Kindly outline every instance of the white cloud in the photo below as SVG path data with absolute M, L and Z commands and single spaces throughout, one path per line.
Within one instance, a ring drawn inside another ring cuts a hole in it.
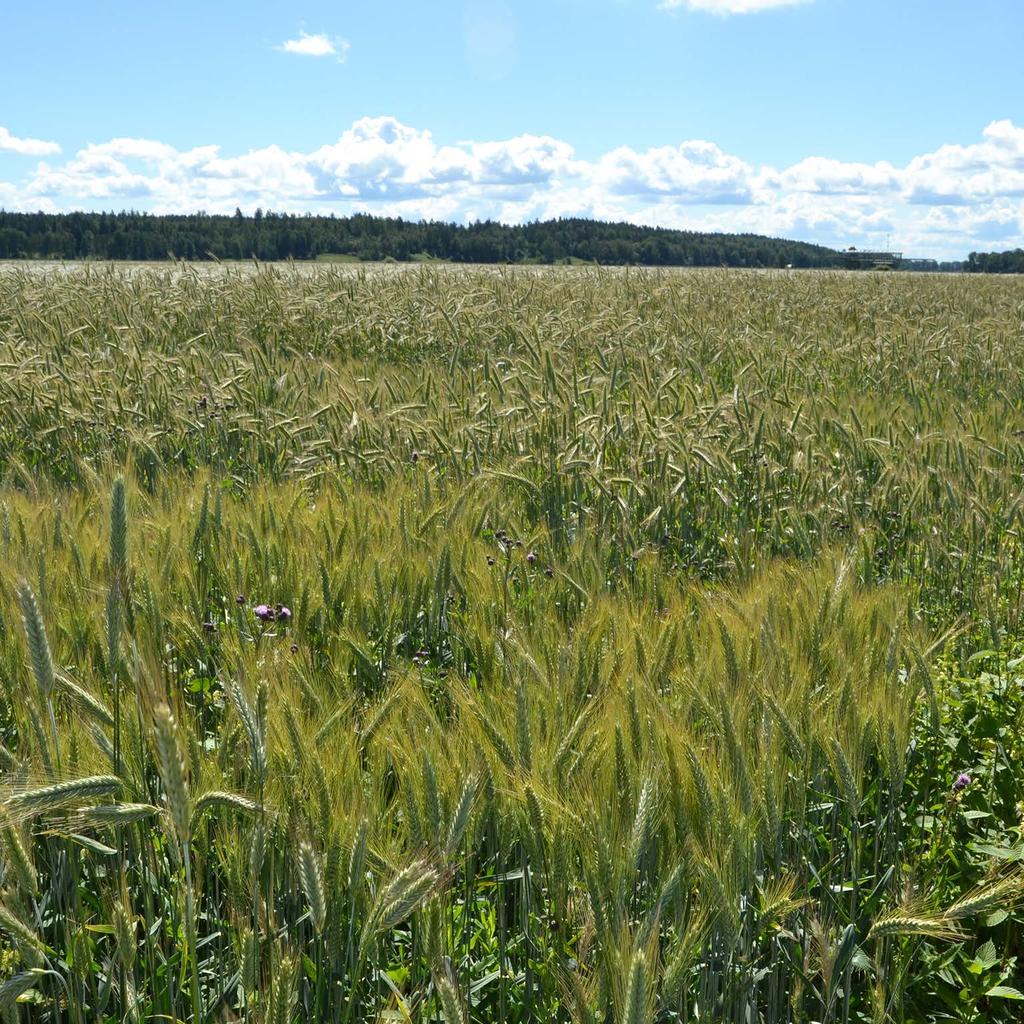
M 871 165 L 853 162 L 844 162 L 821 157 L 808 157 L 778 174 L 767 171 L 762 180 L 766 186 L 794 192 L 809 192 L 830 195 L 856 195 L 881 194 L 897 190 L 900 185 L 900 175 L 896 168 L 885 161 Z
M 754 13 L 776 8 L 787 7 L 812 2 L 814 0 L 662 0 L 661 7 L 665 9 L 674 9 L 683 8 L 693 11 L 698 11 L 721 15 L 745 14 Z
M 906 167 L 905 178 L 909 202 L 927 205 L 968 205 L 989 202 L 1000 197 L 1024 197 L 1024 130 L 1007 119 L 990 123 L 984 130 L 982 142 L 966 145 L 944 145 L 934 152 L 914 158 Z
M 684 143 L 677 147 L 663 147 L 637 152 L 627 147 L 620 147 L 601 158 L 596 169 L 595 180 L 611 194 L 625 196 L 664 196 L 692 203 L 748 203 L 752 201 L 751 184 L 754 170 L 740 159 L 726 154 L 713 143 L 698 140 Z
M 284 52 L 302 56 L 319 57 L 336 56 L 340 63 L 344 61 L 350 48 L 350 42 L 339 37 L 332 38 L 323 33 L 313 34 L 300 31 L 298 38 L 285 41 L 279 48 Z
M 28 138 L 20 138 L 13 135 L 4 127 L 0 125 L 0 151 L 11 151 L 19 154 L 31 156 L 42 156 L 60 153 L 61 149 L 58 143 Z
M 0 183 L 0 206 L 9 209 L 137 208 L 155 212 L 251 210 L 257 206 L 282 212 L 372 212 L 406 217 L 463 221 L 492 218 L 512 223 L 561 216 L 585 216 L 699 230 L 750 232 L 801 238 L 836 246 L 882 246 L 891 234 L 893 245 L 913 255 L 959 257 L 974 249 L 1024 246 L 1024 130 L 1009 121 L 992 122 L 974 142 L 945 145 L 904 164 L 846 162 L 815 154 L 782 168 L 752 164 L 706 140 L 694 140 L 642 150 L 620 146 L 592 159 L 580 159 L 567 141 L 528 133 L 509 139 L 439 143 L 428 130 L 407 125 L 390 116 L 358 119 L 334 141 L 304 153 L 272 145 L 240 154 L 224 154 L 216 144 L 181 150 L 155 139 L 119 138 L 86 146 L 64 159 L 42 161 L 21 180 Z

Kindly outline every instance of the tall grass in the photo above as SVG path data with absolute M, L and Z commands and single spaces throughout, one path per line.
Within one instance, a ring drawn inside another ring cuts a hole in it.
M 0 677 L 2 1014 L 42 1020 L 475 1021 L 865 1021 L 933 1019 L 950 1008 L 918 977 L 990 934 L 1013 956 L 1021 881 L 1001 841 L 1013 826 L 995 774 L 986 811 L 962 817 L 976 783 L 951 792 L 949 731 L 958 726 L 948 676 L 984 640 L 1005 683 L 1021 611 L 1022 386 L 1018 373 L 1024 291 L 1016 282 L 892 276 L 613 272 L 193 272 L 0 274 Z M 1008 975 L 957 1007 L 959 1019 L 1013 1005 Z M 982 813 L 992 819 L 987 854 L 959 833 Z

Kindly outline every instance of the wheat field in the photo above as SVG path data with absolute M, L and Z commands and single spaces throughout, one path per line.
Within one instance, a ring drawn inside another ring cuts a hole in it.
M 1018 1021 L 1021 1006 L 1023 733 L 1024 281 L 934 275 L 411 268 L 402 272 L 284 267 L 0 270 L 0 1010 L 6 1020 L 517 1023 Z

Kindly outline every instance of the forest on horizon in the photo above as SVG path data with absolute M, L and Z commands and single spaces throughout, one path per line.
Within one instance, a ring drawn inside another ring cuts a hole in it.
M 470 263 L 547 263 L 584 262 L 614 265 L 839 268 L 847 265 L 843 253 L 820 245 L 753 234 L 707 233 L 569 218 L 515 225 L 486 221 L 464 225 L 357 214 L 343 217 L 282 214 L 258 210 L 250 217 L 237 210 L 234 215 L 157 215 L 139 212 L 20 213 L 0 210 L 0 259 L 231 260 L 255 258 L 263 261 L 333 259 L 360 261 L 439 260 Z M 927 270 L 994 270 L 1003 266 L 990 254 L 971 254 L 971 263 L 934 263 Z

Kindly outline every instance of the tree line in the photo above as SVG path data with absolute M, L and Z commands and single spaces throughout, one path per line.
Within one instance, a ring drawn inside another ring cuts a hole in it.
M 966 272 L 983 273 L 1024 273 L 1024 249 L 1018 248 L 1010 251 L 982 253 L 970 252 L 965 268 Z
M 839 254 L 823 246 L 750 234 L 724 234 L 664 229 L 575 218 L 511 225 L 488 221 L 463 225 L 358 214 L 351 216 L 300 216 L 256 210 L 255 215 L 155 215 L 141 212 L 48 214 L 0 211 L 0 258 L 139 260 L 223 260 L 255 258 L 264 261 L 338 258 L 403 261 L 429 259 L 481 263 L 549 263 L 578 261 L 659 266 L 840 267 Z

